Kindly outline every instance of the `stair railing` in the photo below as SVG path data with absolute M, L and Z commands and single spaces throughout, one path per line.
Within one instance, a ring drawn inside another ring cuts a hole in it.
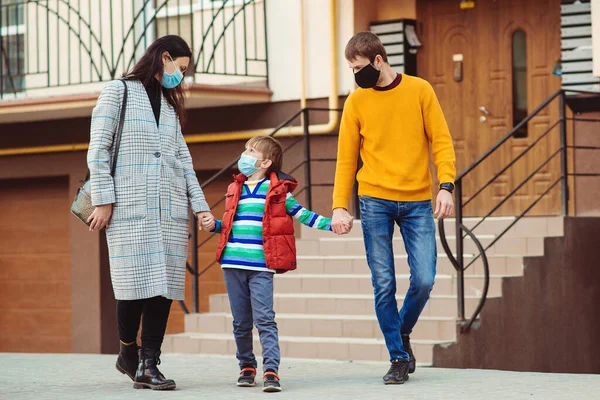
M 303 142 L 303 160 L 286 172 L 293 174 L 301 168 L 304 168 L 304 180 L 302 188 L 294 193 L 295 197 L 305 192 L 306 202 L 306 207 L 312 210 L 312 189 L 316 187 L 331 187 L 334 183 L 313 183 L 311 164 L 315 162 L 335 162 L 337 158 L 312 158 L 311 151 L 310 116 L 311 112 L 328 112 L 332 111 L 341 112 L 341 109 L 335 109 L 310 107 L 301 109 L 275 128 L 269 135 L 273 137 L 285 132 L 285 128 L 291 126 L 300 117 L 300 123 L 303 128 L 303 134 L 294 138 L 283 150 L 284 154 L 289 153 L 298 143 Z M 199 267 L 198 250 L 214 240 L 219 235 L 211 234 L 199 244 L 195 218 L 192 214 L 190 232 L 192 252 L 191 253 L 191 263 L 186 263 L 187 272 L 192 276 L 192 312 L 197 313 L 200 308 L 199 293 L 199 278 L 216 265 L 217 261 L 213 260 L 201 269 Z M 225 175 L 231 175 L 240 157 L 237 157 L 200 185 L 203 190 Z M 222 196 L 218 201 L 211 205 L 211 210 L 224 202 L 226 196 Z M 179 302 L 185 314 L 190 312 L 184 301 Z
M 553 94 L 473 163 L 457 176 L 455 183 L 455 228 L 456 246 L 454 252 L 450 249 L 443 220 L 438 221 L 441 242 L 444 250 L 457 272 L 457 300 L 459 324 L 463 333 L 468 332 L 478 318 L 484 306 L 488 293 L 490 278 L 488 261 L 486 252 L 493 246 L 555 187 L 561 182 L 561 214 L 567 216 L 569 212 L 569 195 L 568 176 L 600 176 L 599 174 L 569 174 L 567 164 L 567 149 L 591 149 L 600 150 L 600 147 L 586 146 L 569 146 L 567 142 L 567 120 L 575 120 L 566 117 L 567 107 L 566 97 L 567 93 L 597 95 L 598 93 L 560 89 Z M 499 177 L 512 167 L 515 163 L 526 155 L 558 126 L 559 128 L 560 147 L 554 151 L 530 174 L 524 179 L 509 193 L 505 196 L 471 228 L 464 225 L 464 209 Z M 464 181 L 480 164 L 486 160 L 536 116 L 550 107 L 551 103 L 559 98 L 559 119 L 553 123 L 550 127 L 531 143 L 503 168 L 492 176 L 485 184 L 477 189 L 474 194 L 466 199 L 463 191 Z M 485 247 L 481 243 L 473 231 L 492 215 L 558 155 L 560 155 L 560 176 L 553 182 L 500 233 Z M 477 306 L 469 320 L 465 319 L 465 299 L 464 272 L 480 258 L 483 264 L 484 280 L 484 285 L 481 297 Z M 465 265 L 464 239 L 468 236 L 472 239 L 479 253 Z

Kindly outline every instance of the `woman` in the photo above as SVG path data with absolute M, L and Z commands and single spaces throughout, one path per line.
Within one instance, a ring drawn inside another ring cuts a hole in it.
M 189 65 L 192 53 L 185 41 L 177 36 L 165 36 L 155 41 L 124 80 L 110 82 L 102 92 L 92 114 L 91 137 L 88 155 L 92 200 L 95 209 L 90 218 L 90 231 L 106 228 L 112 285 L 117 301 L 117 316 L 120 341 L 120 351 L 116 365 L 117 369 L 134 380 L 134 388 L 175 389 L 175 382 L 164 378 L 157 367 L 172 301 L 184 299 L 190 203 L 193 211 L 200 220 L 211 215 L 193 168 L 191 157 L 181 131 L 181 125 L 184 120 L 184 95 L 180 84 Z M 113 140 L 117 131 L 124 92 L 124 83 L 128 89 L 126 111 L 114 177 L 110 175 L 111 161 L 114 155 Z M 142 346 L 138 353 L 136 340 L 142 319 Z

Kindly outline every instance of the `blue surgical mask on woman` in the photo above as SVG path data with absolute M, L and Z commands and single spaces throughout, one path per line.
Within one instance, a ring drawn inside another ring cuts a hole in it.
M 183 79 L 183 74 L 174 62 L 170 55 L 168 55 L 175 68 L 173 75 L 166 72 L 166 66 L 164 70 L 161 83 L 164 88 L 168 89 L 172 89 L 176 87 L 180 84 Z
M 256 158 L 243 153 L 242 154 L 238 163 L 238 168 L 242 174 L 248 177 L 256 173 L 261 168 L 255 166 L 259 159 Z

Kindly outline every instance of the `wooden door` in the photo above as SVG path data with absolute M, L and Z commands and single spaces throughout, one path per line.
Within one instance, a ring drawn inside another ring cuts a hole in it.
M 0 181 L 0 352 L 47 352 L 60 353 L 71 352 L 71 268 L 70 264 L 69 215 L 70 198 L 67 178 L 11 180 Z
M 560 58 L 560 30 L 556 29 L 560 20 L 560 0 L 535 0 L 524 2 L 519 0 L 495 1 L 486 0 L 476 1 L 474 9 L 460 10 L 459 2 L 446 0 L 426 0 L 418 2 L 418 21 L 422 22 L 420 31 L 423 47 L 419 50 L 418 67 L 419 75 L 431 82 L 440 100 L 454 139 L 457 158 L 457 170 L 461 172 L 512 130 L 515 119 L 522 118 L 534 109 L 560 87 L 560 78 L 552 75 L 553 64 Z M 465 215 L 484 215 L 491 211 L 514 189 L 558 148 L 558 126 L 527 155 L 496 179 L 465 208 Z M 528 124 L 526 138 L 512 138 L 463 180 L 463 200 L 469 199 L 497 173 L 558 120 L 558 101 Z M 555 158 L 496 211 L 493 215 L 516 215 L 525 210 L 559 175 L 559 157 Z M 560 184 L 531 211 L 537 214 L 551 214 L 559 211 Z M 516 82 L 527 95 L 519 98 L 525 113 L 513 115 L 513 95 L 524 93 L 512 90 L 520 72 L 524 77 Z M 523 57 L 513 65 L 515 34 L 522 30 L 525 40 Z M 454 79 L 455 57 L 462 57 L 462 82 Z

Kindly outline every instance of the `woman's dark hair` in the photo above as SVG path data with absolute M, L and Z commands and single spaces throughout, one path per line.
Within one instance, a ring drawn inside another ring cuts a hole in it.
M 182 57 L 189 57 L 191 66 L 192 52 L 188 44 L 180 37 L 176 35 L 167 35 L 158 39 L 151 44 L 132 70 L 128 73 L 124 74 L 124 78 L 130 80 L 139 80 L 146 86 L 154 79 L 157 74 L 161 80 L 164 69 L 162 58 L 164 52 L 168 52 L 173 60 Z M 179 118 L 181 126 L 185 123 L 185 108 L 184 104 L 185 100 L 184 93 L 181 85 L 171 89 L 162 88 L 163 95 L 174 108 Z

